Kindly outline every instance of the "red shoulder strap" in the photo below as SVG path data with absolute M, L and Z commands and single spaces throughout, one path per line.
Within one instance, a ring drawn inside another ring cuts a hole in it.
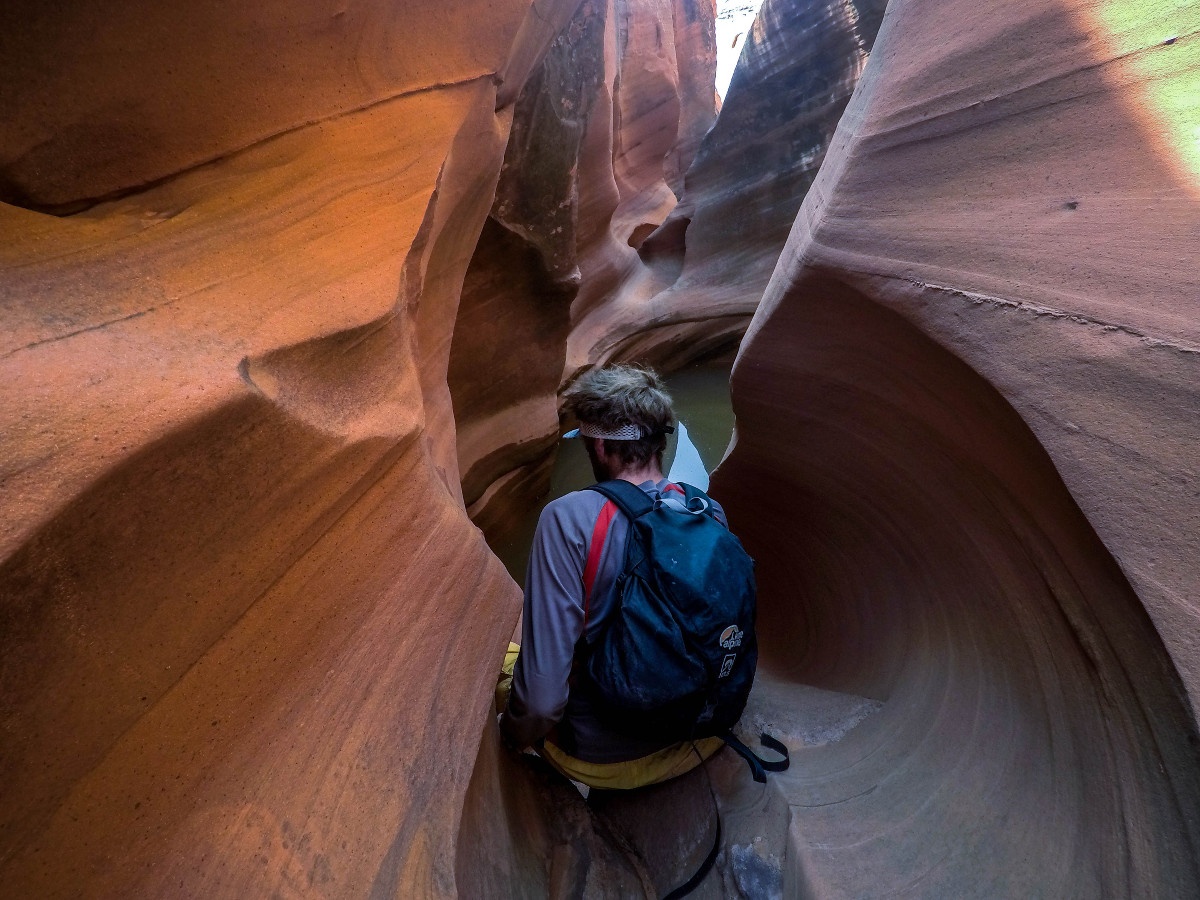
M 593 528 L 587 559 L 583 574 L 584 598 L 584 627 L 586 628 L 588 614 L 592 592 L 602 553 L 612 521 L 618 510 L 617 505 L 609 499 L 602 508 Z

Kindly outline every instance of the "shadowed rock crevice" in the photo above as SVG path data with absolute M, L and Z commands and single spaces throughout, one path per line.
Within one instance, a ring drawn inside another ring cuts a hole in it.
M 448 382 L 453 404 L 463 496 L 468 512 L 493 549 L 504 548 L 527 528 L 520 511 L 534 507 L 546 491 L 558 433 L 557 393 L 563 368 L 571 304 L 577 289 L 552 276 L 538 247 L 488 217 L 464 281 L 450 357 Z
M 498 729 L 489 723 L 478 752 L 462 815 L 456 862 L 456 879 L 460 897 L 567 897 L 628 898 L 653 896 L 653 877 L 642 855 L 612 823 L 595 815 L 575 787 L 536 758 L 519 758 L 501 747 Z
M 560 382 L 569 327 L 570 304 L 576 289 L 553 278 L 539 249 L 491 218 L 486 222 L 465 279 L 451 349 L 448 377 L 458 435 L 457 445 L 465 502 L 470 507 L 501 475 L 534 462 L 550 450 L 546 437 L 557 428 L 558 414 L 554 398 Z
M 549 276 L 556 281 L 577 279 L 577 232 L 579 213 L 578 159 L 587 124 L 605 73 L 605 29 L 608 11 L 600 0 L 585 0 L 564 30 L 554 39 L 541 66 L 533 72 L 518 100 L 491 216 L 538 249 Z

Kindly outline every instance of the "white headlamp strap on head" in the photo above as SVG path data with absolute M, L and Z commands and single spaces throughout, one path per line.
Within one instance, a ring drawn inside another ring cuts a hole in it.
M 578 431 L 580 435 L 595 438 L 610 440 L 639 440 L 643 436 L 639 426 L 632 424 L 624 425 L 616 429 L 607 430 L 600 426 L 590 423 L 581 422 Z

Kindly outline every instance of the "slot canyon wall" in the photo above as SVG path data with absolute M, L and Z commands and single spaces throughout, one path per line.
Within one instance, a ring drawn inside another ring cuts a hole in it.
M 1194 261 L 1200 229 L 1199 5 L 1041 1 L 987 6 L 955 1 L 893 0 L 853 99 L 806 199 L 736 363 L 732 383 L 738 438 L 713 483 L 759 563 L 764 662 L 778 676 L 883 701 L 883 708 L 837 744 L 793 756 L 798 785 L 790 796 L 789 889 L 827 896 L 911 896 L 1184 897 L 1199 892 L 1200 771 L 1196 731 L 1200 494 L 1195 454 L 1200 436 L 1200 281 Z
M 547 489 L 549 465 L 559 432 L 557 392 L 566 374 L 615 355 L 611 352 L 589 352 L 568 366 L 569 345 L 590 312 L 593 335 L 613 332 L 618 316 L 606 311 L 618 297 L 632 293 L 636 316 L 645 317 L 652 290 L 633 244 L 662 223 L 677 201 L 670 183 L 677 184 L 716 115 L 714 4 L 687 0 L 604 3 L 586 0 L 553 44 L 516 104 L 513 127 L 492 208 L 465 278 L 450 358 L 449 379 L 458 431 L 458 461 L 468 510 L 495 545 L 511 519 Z M 685 358 L 704 353 L 698 337 L 708 325 L 699 318 L 683 327 L 677 341 Z
M 463 510 L 447 374 L 459 290 L 495 193 L 517 96 L 578 2 L 269 2 L 184 6 L 8 3 L 0 13 L 0 258 L 4 320 L 0 401 L 3 516 L 0 532 L 0 894 L 13 897 L 144 896 L 454 896 L 457 832 L 501 650 L 517 614 L 520 594 Z

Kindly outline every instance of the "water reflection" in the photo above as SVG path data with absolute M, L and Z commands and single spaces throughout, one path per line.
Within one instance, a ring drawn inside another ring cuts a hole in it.
M 709 470 L 691 439 L 686 425 L 682 419 L 678 423 L 676 448 L 674 459 L 668 470 L 668 477 L 672 482 L 688 484 L 707 492 L 709 485 Z

